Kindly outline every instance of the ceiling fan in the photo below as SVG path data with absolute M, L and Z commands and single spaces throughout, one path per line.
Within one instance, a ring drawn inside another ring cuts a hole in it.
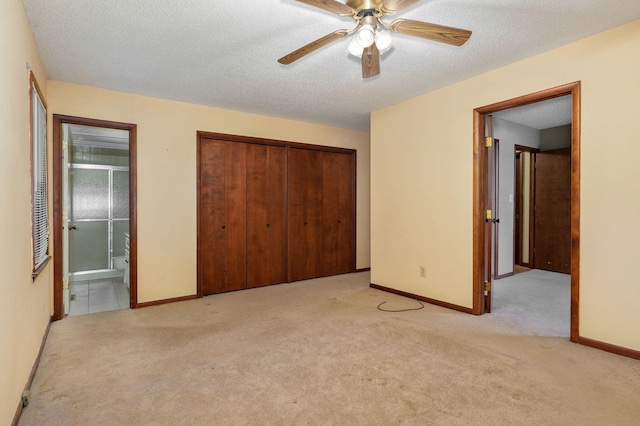
M 471 31 L 413 20 L 405 19 L 397 19 L 389 23 L 381 19 L 388 15 L 393 15 L 399 11 L 418 2 L 420 0 L 347 0 L 346 4 L 333 0 L 296 0 L 342 16 L 354 18 L 356 25 L 351 29 L 344 29 L 338 30 L 316 40 L 286 55 L 277 61 L 282 64 L 289 64 L 322 47 L 349 34 L 357 33 L 349 45 L 349 53 L 361 57 L 363 78 L 369 78 L 380 74 L 380 55 L 387 51 L 391 46 L 391 37 L 384 29 L 394 32 L 459 46 L 463 45 L 471 37 Z

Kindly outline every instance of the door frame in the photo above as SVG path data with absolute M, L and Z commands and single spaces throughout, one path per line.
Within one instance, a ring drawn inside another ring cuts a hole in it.
M 487 115 L 503 110 L 530 104 L 567 95 L 572 95 L 571 165 L 571 295 L 570 340 L 576 343 L 579 339 L 579 317 L 580 227 L 580 143 L 581 125 L 580 121 L 581 89 L 581 81 L 563 85 L 481 107 L 474 109 L 473 176 L 473 272 L 472 276 L 473 300 L 473 314 L 480 315 L 485 313 L 485 300 L 484 265 L 486 245 L 486 239 L 492 237 L 485 230 L 485 220 L 487 181 L 486 166 L 487 162 L 485 146 L 485 121 Z
M 53 114 L 53 162 L 52 167 L 53 189 L 53 249 L 54 253 L 53 280 L 53 320 L 59 320 L 64 318 L 63 294 L 62 247 L 63 226 L 62 179 L 62 155 L 63 143 L 62 128 L 64 124 L 74 124 L 90 126 L 125 130 L 129 131 L 129 185 L 130 257 L 129 261 L 130 277 L 130 309 L 138 308 L 137 285 L 137 125 L 131 124 L 86 118 Z
M 516 209 L 514 209 L 514 216 L 513 220 L 514 226 L 514 266 L 518 264 L 524 267 L 533 268 L 535 235 L 534 230 L 534 203 L 535 175 L 534 158 L 539 149 L 529 147 L 522 145 L 514 144 L 514 168 L 517 168 L 516 162 L 517 151 L 524 152 L 528 152 L 530 156 L 529 159 L 529 207 L 528 211 L 529 217 L 529 242 L 528 246 L 529 260 L 526 264 L 517 262 L 522 259 L 522 248 L 520 248 L 520 259 L 516 255 L 516 243 L 518 242 L 516 236 L 517 232 L 516 225 Z M 518 195 L 516 198 L 516 203 L 523 203 L 521 187 L 518 191 L 518 186 L 516 180 L 516 189 L 513 194 Z M 516 175 L 518 172 L 514 170 L 514 181 Z M 524 180 L 524 175 L 520 177 Z M 523 241 L 520 238 L 520 243 Z

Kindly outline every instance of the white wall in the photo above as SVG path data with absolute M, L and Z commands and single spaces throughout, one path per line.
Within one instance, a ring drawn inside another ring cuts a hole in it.
M 515 196 L 515 168 L 514 164 L 515 158 L 515 145 L 519 145 L 534 148 L 538 148 L 540 144 L 540 131 L 532 128 L 493 117 L 493 128 L 494 138 L 499 140 L 499 220 L 498 267 L 497 271 L 498 275 L 504 275 L 513 272 L 514 258 L 514 232 Z

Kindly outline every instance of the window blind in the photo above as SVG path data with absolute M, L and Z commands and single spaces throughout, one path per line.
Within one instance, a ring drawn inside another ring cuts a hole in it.
M 47 188 L 47 162 L 46 139 L 46 109 L 40 97 L 35 83 L 32 83 L 32 144 L 33 196 L 32 203 L 34 272 L 47 260 L 48 254 L 48 211 Z

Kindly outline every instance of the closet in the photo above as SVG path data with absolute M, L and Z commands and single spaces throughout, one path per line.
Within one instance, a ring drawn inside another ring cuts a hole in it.
M 355 271 L 355 151 L 346 149 L 200 132 L 198 139 L 198 294 L 205 295 Z
M 293 281 L 344 273 L 353 271 L 355 260 L 352 248 L 354 244 L 353 221 L 353 157 L 347 154 L 290 148 L 288 157 L 289 173 L 289 197 L 288 210 L 289 232 L 289 280 Z

